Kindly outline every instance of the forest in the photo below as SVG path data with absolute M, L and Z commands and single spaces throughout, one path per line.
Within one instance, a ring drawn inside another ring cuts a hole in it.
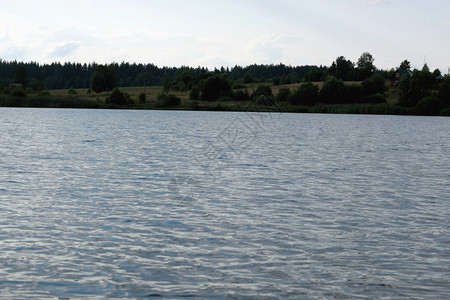
M 294 111 L 307 112 L 316 111 L 319 105 L 324 112 L 330 111 L 330 105 L 352 105 L 349 110 L 355 110 L 355 105 L 368 104 L 380 106 L 370 108 L 379 111 L 381 105 L 385 105 L 381 113 L 388 112 L 409 114 L 450 115 L 450 76 L 441 74 L 439 69 L 431 71 L 426 63 L 420 70 L 412 69 L 409 60 L 404 60 L 396 67 L 386 70 L 375 68 L 373 55 L 365 51 L 355 63 L 342 56 L 337 57 L 330 66 L 289 66 L 282 64 L 238 66 L 209 70 L 203 67 L 160 67 L 150 64 L 113 63 L 106 65 L 95 64 L 65 63 L 40 64 L 36 62 L 0 61 L 0 94 L 4 94 L 2 106 L 17 105 L 21 101 L 9 99 L 35 94 L 45 97 L 50 95 L 49 90 L 68 89 L 68 94 L 77 95 L 76 89 L 88 89 L 87 94 L 107 92 L 102 101 L 97 95 L 95 101 L 118 105 L 151 104 L 152 100 L 147 99 L 145 87 L 161 87 L 161 91 L 154 97 L 157 104 L 163 107 L 175 107 L 181 105 L 183 96 L 188 101 L 194 101 L 193 107 L 200 107 L 197 102 L 218 103 L 213 109 L 237 108 L 236 103 L 252 102 L 264 107 L 276 106 L 283 107 L 283 111 Z M 134 98 L 119 90 L 127 87 L 144 87 L 144 91 Z M 358 111 L 367 111 L 367 106 L 359 106 Z M 227 106 L 222 103 L 234 103 Z

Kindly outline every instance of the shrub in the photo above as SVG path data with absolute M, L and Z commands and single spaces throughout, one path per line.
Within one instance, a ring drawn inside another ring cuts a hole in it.
M 146 101 L 146 94 L 143 92 L 141 92 L 138 97 L 140 103 L 145 103 Z
M 345 86 L 343 81 L 333 76 L 328 76 L 330 77 L 327 77 L 321 90 L 320 91 L 320 97 L 323 102 L 329 104 L 336 104 L 343 103 L 345 94 Z
M 349 85 L 345 85 L 345 102 L 348 103 L 358 103 L 362 102 L 362 98 L 364 93 L 364 89 L 362 85 L 358 84 L 347 84 Z
M 220 102 L 232 102 L 233 100 L 233 98 L 226 96 L 222 96 L 217 100 Z
M 111 93 L 109 97 L 107 97 L 106 102 L 111 104 L 124 105 L 132 103 L 130 96 L 126 93 L 121 92 L 118 88 L 114 88 Z
M 68 94 L 72 95 L 76 95 L 77 93 L 75 89 L 74 88 L 70 88 L 69 90 L 68 88 Z
M 162 106 L 167 107 L 175 107 L 181 104 L 181 99 L 178 97 L 172 94 L 167 95 L 164 93 L 162 93 L 158 95 L 158 100 Z
M 253 99 L 257 98 L 262 95 L 263 95 L 267 97 L 272 97 L 273 95 L 271 87 L 267 85 L 259 85 L 256 90 L 252 93 L 251 98 Z
M 441 84 L 440 83 L 439 90 L 439 98 L 441 101 L 445 106 L 446 107 L 450 107 L 450 76 L 446 76 Z
M 241 89 L 245 88 L 245 85 L 239 82 L 236 82 L 233 86 L 232 88 L 236 90 L 237 89 Z
M 239 102 L 248 101 L 250 100 L 250 96 L 247 90 L 239 90 L 234 92 L 234 100 Z
M 381 93 L 384 93 L 387 89 L 386 83 L 384 78 L 380 75 L 375 75 L 371 77 L 366 79 L 362 82 L 363 90 L 364 88 L 364 93 L 365 95 L 369 95 Z
M 51 96 L 50 92 L 48 91 L 50 90 L 43 90 L 39 92 L 38 95 L 39 96 L 46 97 Z
M 318 100 L 319 92 L 319 87 L 310 82 L 301 85 L 298 89 L 293 92 L 289 98 L 289 102 L 293 105 L 302 105 L 311 106 L 316 104 Z
M 200 98 L 200 90 L 197 85 L 193 86 L 191 90 L 189 95 L 189 99 L 194 100 L 199 100 Z
M 367 103 L 372 103 L 377 104 L 384 103 L 386 102 L 386 98 L 384 94 L 378 93 L 376 94 L 369 95 L 367 96 L 363 96 L 361 100 L 362 102 Z
M 201 85 L 202 99 L 209 101 L 216 101 L 219 97 L 224 96 L 232 96 L 232 91 L 231 86 L 228 79 L 221 75 L 214 75 L 204 80 L 204 81 Z
M 436 97 L 430 96 L 424 98 L 419 101 L 416 107 L 416 109 L 419 114 L 430 115 L 438 115 L 440 110 L 445 106 Z
M 288 101 L 289 97 L 291 94 L 291 92 L 289 88 L 280 88 L 276 97 L 276 100 L 279 102 L 284 102 Z
M 23 87 L 22 87 L 16 86 L 18 87 L 14 87 L 14 89 L 10 92 L 11 96 L 16 97 L 24 98 L 27 97 L 27 93 L 26 95 L 24 88 L 23 90 Z

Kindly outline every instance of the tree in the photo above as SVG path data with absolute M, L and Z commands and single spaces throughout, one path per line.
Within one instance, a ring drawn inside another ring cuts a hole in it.
M 140 103 L 145 103 L 146 101 L 146 94 L 143 92 L 140 93 L 138 98 Z
M 374 63 L 373 65 L 374 60 L 373 56 L 368 52 L 364 52 L 360 57 L 358 60 L 357 64 L 358 72 L 358 76 L 360 80 L 363 80 L 372 76 L 375 70 L 375 68 Z
M 446 107 L 450 107 L 450 76 L 445 76 L 444 80 L 442 82 L 439 87 L 439 90 L 438 95 L 440 100 L 443 104 Z
M 291 92 L 289 88 L 280 88 L 277 94 L 276 99 L 279 102 L 286 102 L 289 98 L 291 94 Z
M 339 56 L 332 64 L 329 69 L 329 75 L 330 75 L 342 80 L 350 80 L 354 79 L 353 70 L 354 72 L 354 64 L 349 60 L 345 60 L 347 59 L 343 56 Z
M 411 68 L 410 62 L 407 60 L 405 60 L 401 62 L 399 69 L 410 70 Z
M 420 100 L 430 95 L 436 86 L 436 80 L 433 74 L 428 71 L 424 70 L 425 71 L 414 70 L 412 75 L 406 75 L 402 76 L 399 84 L 400 96 L 399 100 L 401 105 L 408 106 L 412 107 L 417 105 Z
M 228 79 L 221 75 L 214 75 L 204 80 L 204 81 L 200 88 L 202 93 L 202 99 L 209 101 L 215 101 L 222 97 L 228 97 L 232 96 L 232 89 Z
M 94 71 L 92 76 L 91 79 L 91 87 L 94 92 L 99 93 L 105 91 L 109 91 L 116 87 L 117 82 L 117 78 L 115 70 L 111 67 L 104 66 L 102 65 L 98 65 Z
M 132 103 L 130 96 L 128 94 L 121 92 L 117 87 L 113 89 L 110 95 L 106 100 L 107 103 L 110 103 L 119 105 L 123 105 Z
M 257 87 L 257 88 L 251 95 L 251 99 L 256 103 L 262 105 L 270 106 L 274 104 L 274 102 L 272 90 L 270 86 L 266 85 L 261 85 Z
M 25 87 L 27 84 L 27 72 L 24 66 L 20 66 L 16 69 L 14 79 L 14 83 L 19 84 L 20 84 Z
M 367 95 L 371 95 L 379 93 L 382 94 L 387 90 L 386 82 L 384 77 L 380 75 L 376 75 L 366 79 L 362 82 L 362 85 L 364 89 L 364 94 Z
M 200 98 L 200 90 L 196 84 L 195 86 L 193 86 L 190 92 L 189 97 L 192 100 L 199 100 Z
M 321 99 L 324 103 L 333 104 L 343 103 L 345 94 L 345 86 L 343 81 L 333 76 L 329 76 L 325 81 L 323 86 L 321 90 L 320 91 L 320 97 Z
M 302 84 L 299 88 L 292 93 L 289 98 L 289 102 L 293 105 L 299 105 L 312 106 L 316 104 L 318 100 L 319 93 L 319 89 L 317 85 L 315 85 L 311 82 L 307 82 L 307 83 Z

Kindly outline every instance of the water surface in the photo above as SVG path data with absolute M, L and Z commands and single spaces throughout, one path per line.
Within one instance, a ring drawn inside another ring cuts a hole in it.
M 450 118 L 431 117 L 195 112 L 35 109 L 1 108 L 0 117 L 0 298 L 151 298 L 155 297 L 174 298 L 188 297 L 213 299 L 242 298 L 274 299 L 279 298 L 446 298 L 450 291 L 450 192 Z

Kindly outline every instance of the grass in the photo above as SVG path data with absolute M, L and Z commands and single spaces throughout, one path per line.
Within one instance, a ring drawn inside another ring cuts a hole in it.
M 109 92 L 97 93 L 88 93 L 88 89 L 75 89 L 76 94 L 69 94 L 67 89 L 53 90 L 49 91 L 50 96 L 40 96 L 36 93 L 31 93 L 25 98 L 17 98 L 1 95 L 0 98 L 0 106 L 19 107 L 75 108 L 99 108 L 122 109 L 147 109 L 158 110 L 162 109 L 181 110 L 224 111 L 279 111 L 293 113 L 322 113 L 345 114 L 376 114 L 399 115 L 413 115 L 418 114 L 414 108 L 410 108 L 398 106 L 398 92 L 396 88 L 391 88 L 386 92 L 387 104 L 347 104 L 331 105 L 319 104 L 313 107 L 299 106 L 293 106 L 288 103 L 277 103 L 275 107 L 271 107 L 256 105 L 252 101 L 242 102 L 214 102 L 189 99 L 189 91 L 172 91 L 170 92 L 181 99 L 181 104 L 176 107 L 164 107 L 157 100 L 158 95 L 162 93 L 164 87 L 160 86 L 152 86 L 148 87 L 120 87 L 121 91 L 129 94 L 134 103 L 129 105 L 121 106 L 106 103 Z M 292 92 L 299 87 L 302 83 L 295 84 L 272 86 L 273 94 L 276 95 L 281 88 L 289 88 Z M 247 90 L 250 94 L 261 84 L 249 84 L 242 88 Z M 139 103 L 139 94 L 146 93 L 146 103 Z M 441 115 L 450 115 L 448 109 L 440 112 Z M 321 88 L 323 84 L 322 82 L 315 82 L 314 84 Z

